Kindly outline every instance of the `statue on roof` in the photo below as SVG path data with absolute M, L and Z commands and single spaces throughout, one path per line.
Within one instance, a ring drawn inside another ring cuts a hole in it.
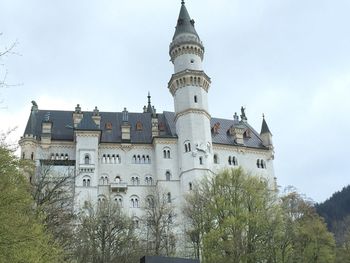
M 241 110 L 241 114 L 240 118 L 241 116 L 241 121 L 247 121 L 247 118 L 245 113 L 245 109 L 242 105 Z

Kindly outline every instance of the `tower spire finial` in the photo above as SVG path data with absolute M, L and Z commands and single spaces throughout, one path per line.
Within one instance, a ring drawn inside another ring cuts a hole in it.
M 181 0 L 181 4 L 184 5 L 185 3 L 185 1 L 183 0 Z

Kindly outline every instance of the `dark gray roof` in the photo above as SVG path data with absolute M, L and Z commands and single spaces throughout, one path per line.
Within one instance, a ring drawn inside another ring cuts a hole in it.
M 183 1 L 182 3 L 178 19 L 175 32 L 173 37 L 173 41 L 179 34 L 186 33 L 190 33 L 196 35 L 198 38 L 199 40 L 199 37 L 194 27 L 194 20 L 191 20 L 191 19 L 184 3 Z
M 83 118 L 77 126 L 76 130 L 87 130 L 91 131 L 95 130 L 99 130 L 99 128 L 93 120 L 92 117 L 92 113 L 85 113 L 83 116 Z
M 37 111 L 32 111 L 25 130 L 24 134 L 31 134 L 40 139 L 42 130 L 41 125 L 49 111 L 52 124 L 52 140 L 61 140 L 74 141 L 73 115 L 72 111 L 39 110 Z M 100 138 L 102 143 L 121 143 L 121 126 L 123 123 L 122 112 L 100 112 L 101 120 L 100 129 L 96 126 L 92 119 L 92 112 L 83 112 L 83 119 L 80 124 L 76 129 L 81 130 L 101 130 L 101 136 Z M 215 124 L 219 123 L 219 128 L 216 133 L 212 133 L 212 140 L 214 144 L 233 145 L 237 145 L 233 138 L 228 131 L 232 126 L 246 129 L 250 131 L 248 136 L 244 138 L 244 146 L 255 148 L 265 148 L 259 135 L 247 122 L 236 122 L 232 119 L 211 118 L 211 128 Z M 147 144 L 152 142 L 152 134 L 151 125 L 152 113 L 145 112 L 143 113 L 128 113 L 128 122 L 131 127 L 131 143 L 145 143 Z M 166 138 L 177 138 L 175 123 L 175 112 L 164 112 L 157 115 L 159 126 L 161 127 L 159 136 Z M 136 125 L 139 121 L 142 126 L 142 130 L 137 130 Z

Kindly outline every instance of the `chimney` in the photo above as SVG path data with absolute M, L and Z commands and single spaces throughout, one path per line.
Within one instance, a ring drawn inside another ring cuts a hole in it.
M 129 124 L 128 117 L 128 112 L 126 108 L 124 108 L 124 111 L 122 113 L 122 122 L 123 120 L 121 127 L 121 136 L 122 141 L 130 141 L 131 139 L 131 125 Z
M 50 112 L 47 112 L 44 117 L 44 119 L 42 122 L 41 142 L 43 147 L 43 148 L 47 148 L 50 146 L 51 142 L 52 132 L 52 128 L 53 124 L 51 120 L 50 119 Z
M 94 109 L 92 118 L 95 123 L 98 127 L 99 129 L 100 127 L 101 121 L 101 117 L 99 113 L 99 111 L 96 105 L 95 108 L 96 109 Z
M 79 104 L 77 104 L 76 108 L 75 106 L 75 111 L 73 113 L 73 120 L 74 128 L 76 128 L 83 118 L 83 114 L 81 110 L 81 108 Z

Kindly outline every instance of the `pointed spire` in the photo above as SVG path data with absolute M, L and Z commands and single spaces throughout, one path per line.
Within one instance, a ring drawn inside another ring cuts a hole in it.
M 185 33 L 192 34 L 196 36 L 199 40 L 199 37 L 194 27 L 194 20 L 190 18 L 190 17 L 185 5 L 185 2 L 182 0 L 181 5 L 181 7 L 177 23 L 175 32 L 173 37 L 173 41 L 178 35 Z
M 150 92 L 148 92 L 148 97 L 147 95 L 148 101 L 147 112 L 150 113 L 152 113 L 152 109 L 151 100 Z
M 268 126 L 266 120 L 265 122 L 265 117 L 263 113 L 263 118 L 261 130 L 260 134 L 266 133 L 270 133 L 271 135 L 271 133 Z

